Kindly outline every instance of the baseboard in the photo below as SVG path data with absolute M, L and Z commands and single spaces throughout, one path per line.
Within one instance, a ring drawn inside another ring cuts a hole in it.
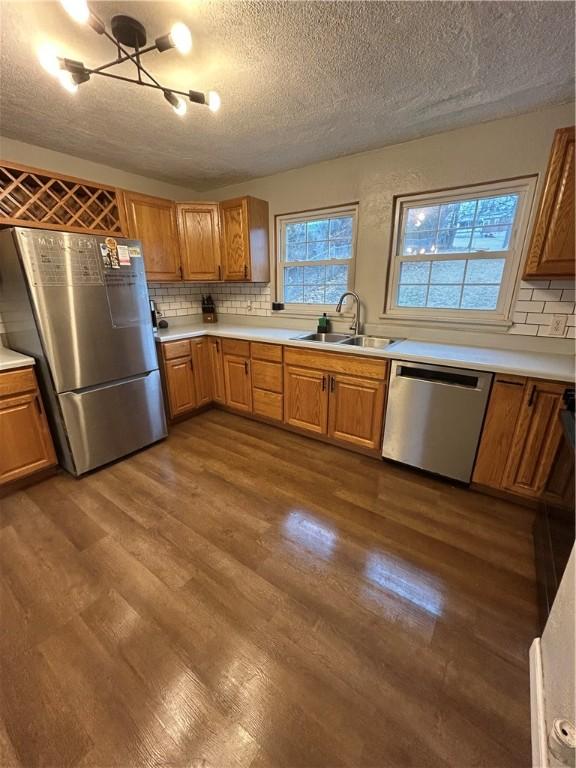
M 532 768 L 549 768 L 546 725 L 544 703 L 544 688 L 541 646 L 540 638 L 535 638 L 530 648 L 529 656 L 530 678 L 531 737 L 532 747 Z

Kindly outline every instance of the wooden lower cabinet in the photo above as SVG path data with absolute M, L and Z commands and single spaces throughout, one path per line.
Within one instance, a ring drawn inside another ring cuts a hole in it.
M 562 429 L 558 414 L 563 407 L 562 397 L 567 385 L 553 382 L 529 380 L 526 387 L 515 431 L 510 454 L 503 477 L 503 488 L 518 494 L 538 498 L 544 492 L 562 436 Z
M 224 354 L 223 358 L 226 405 L 238 411 L 248 412 L 252 412 L 252 394 L 250 370 L 250 360 L 246 357 L 228 354 Z
M 221 341 L 217 338 L 211 337 L 207 339 L 210 361 L 210 365 L 212 380 L 212 397 L 215 402 L 221 404 L 225 403 L 225 387 L 223 362 L 221 346 Z
M 383 425 L 387 361 L 358 358 L 351 360 L 350 364 L 355 373 L 351 375 L 341 372 L 347 361 L 342 359 L 343 356 L 331 353 L 309 353 L 298 350 L 286 351 L 287 362 L 285 366 L 284 387 L 284 422 L 294 427 L 328 437 L 335 441 L 373 452 L 379 452 Z M 291 359 L 298 361 L 324 364 L 325 368 L 307 368 L 303 366 L 290 364 Z
M 168 397 L 170 417 L 174 418 L 194 409 L 198 408 L 198 399 L 196 391 L 192 357 L 188 357 L 165 361 L 165 371 L 168 393 Z
M 327 434 L 328 416 L 328 399 L 329 395 L 327 374 L 322 371 L 295 367 L 287 365 L 285 369 L 284 386 L 284 419 L 285 423 L 308 431 L 323 434 Z
M 56 465 L 56 458 L 53 445 L 33 369 L 31 368 L 0 373 L 0 485 L 22 478 Z
M 330 387 L 328 435 L 334 439 L 377 451 L 380 447 L 383 422 L 385 391 L 385 383 L 381 381 L 337 374 L 330 376 Z
M 207 405 L 213 400 L 213 386 L 211 364 L 211 352 L 208 338 L 192 339 L 190 343 L 194 377 L 198 407 Z
M 511 376 L 497 375 L 492 390 L 473 475 L 472 482 L 533 499 L 541 498 L 546 490 L 562 437 L 559 413 L 563 406 L 562 397 L 567 385 L 562 383 Z

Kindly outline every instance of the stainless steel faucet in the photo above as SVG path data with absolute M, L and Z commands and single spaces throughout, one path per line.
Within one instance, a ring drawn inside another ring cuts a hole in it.
M 336 307 L 336 312 L 340 313 L 342 311 L 343 301 L 347 296 L 351 296 L 355 300 L 356 308 L 354 318 L 350 327 L 355 336 L 361 334 L 362 327 L 360 319 L 360 312 L 361 304 L 359 295 L 354 291 L 346 291 L 341 296 Z

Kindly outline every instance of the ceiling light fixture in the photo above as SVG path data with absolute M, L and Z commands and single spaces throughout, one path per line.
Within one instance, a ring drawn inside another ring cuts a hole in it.
M 92 12 L 86 0 L 59 0 L 62 6 L 74 21 L 81 24 L 87 24 L 99 34 L 109 39 L 116 48 L 117 54 L 115 59 L 96 68 L 88 68 L 81 62 L 58 56 L 52 45 L 46 43 L 38 49 L 37 53 L 41 64 L 48 73 L 56 77 L 64 88 L 73 94 L 79 85 L 90 80 L 92 74 L 151 88 L 161 91 L 178 116 L 186 115 L 187 105 L 182 96 L 194 103 L 208 106 L 211 112 L 217 112 L 222 102 L 219 95 L 216 91 L 203 92 L 192 90 L 186 92 L 165 88 L 142 66 L 141 57 L 145 54 L 155 50 L 161 52 L 174 48 L 184 55 L 190 52 L 192 45 L 192 35 L 187 26 L 181 22 L 175 22 L 168 34 L 156 38 L 153 44 L 146 46 L 146 30 L 140 22 L 130 16 L 116 15 L 111 20 L 111 34 L 107 30 L 105 24 Z M 112 74 L 109 70 L 117 65 L 130 62 L 135 66 L 137 73 L 135 78 Z

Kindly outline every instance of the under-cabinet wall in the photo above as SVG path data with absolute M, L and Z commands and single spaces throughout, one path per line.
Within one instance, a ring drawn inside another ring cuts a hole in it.
M 270 285 L 266 283 L 232 284 L 206 283 L 202 284 L 182 283 L 149 283 L 149 291 L 163 317 L 170 318 L 190 315 L 197 320 L 201 314 L 201 295 L 210 294 L 214 300 L 218 315 L 267 316 L 272 315 L 271 306 L 272 298 Z

